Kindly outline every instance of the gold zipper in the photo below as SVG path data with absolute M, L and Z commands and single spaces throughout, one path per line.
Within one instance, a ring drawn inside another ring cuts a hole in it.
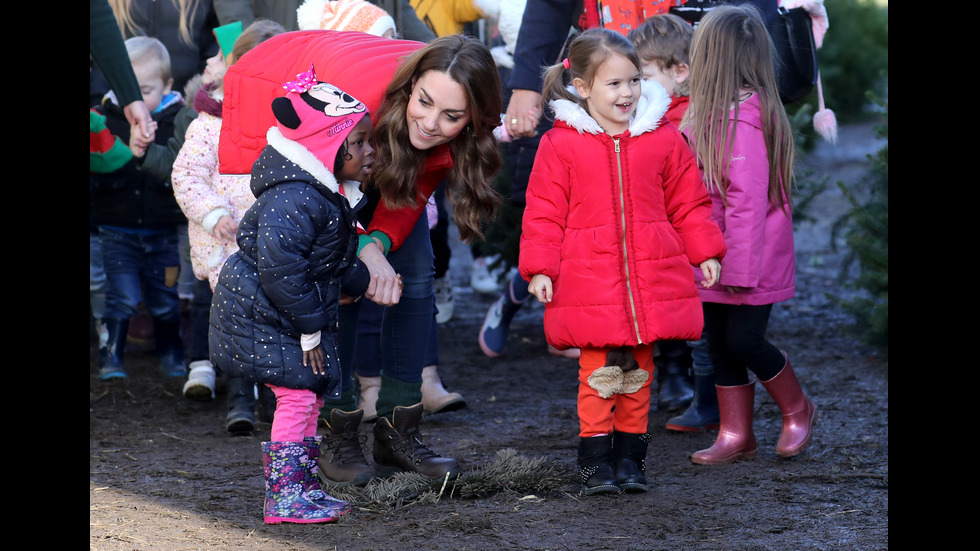
M 638 344 L 643 344 L 637 319 L 635 302 L 632 295 L 628 262 L 628 254 L 626 238 L 627 231 L 625 213 L 625 202 L 623 186 L 623 179 L 620 155 L 620 147 L 619 138 L 613 138 L 615 146 L 619 184 L 619 199 L 621 210 L 622 244 L 621 242 L 624 258 L 624 267 L 627 292 L 629 298 L 633 320 L 633 324 Z

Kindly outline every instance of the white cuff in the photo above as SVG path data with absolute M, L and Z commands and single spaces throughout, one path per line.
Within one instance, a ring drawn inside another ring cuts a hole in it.
M 301 345 L 303 352 L 308 351 L 313 349 L 320 344 L 320 331 L 315 332 L 317 333 L 311 334 L 301 334 Z

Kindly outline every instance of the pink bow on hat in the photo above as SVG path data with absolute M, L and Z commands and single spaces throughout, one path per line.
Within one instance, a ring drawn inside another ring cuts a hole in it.
M 287 82 L 282 87 L 288 91 L 298 93 L 303 93 L 309 90 L 318 82 L 314 70 L 313 64 L 311 63 L 309 70 L 303 73 L 297 74 L 297 80 Z

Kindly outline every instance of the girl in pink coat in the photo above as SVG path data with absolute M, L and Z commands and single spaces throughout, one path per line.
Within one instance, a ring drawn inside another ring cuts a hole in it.
M 816 409 L 800 387 L 787 356 L 765 338 L 772 304 L 792 298 L 795 293 L 795 260 L 790 195 L 794 150 L 792 132 L 775 84 L 772 45 L 761 16 L 753 5 L 715 7 L 701 21 L 694 35 L 691 51 L 691 101 L 681 126 L 695 150 L 713 203 L 713 217 L 723 231 L 729 250 L 722 263 L 720 285 L 699 291 L 704 304 L 705 332 L 715 373 L 721 424 L 716 441 L 710 448 L 693 453 L 692 462 L 704 465 L 724 464 L 756 455 L 757 448 L 752 426 L 754 387 L 747 370 L 751 370 L 774 399 L 783 414 L 783 426 L 776 450 L 780 457 L 794 457 L 809 445 Z
M 519 269 L 531 292 L 545 305 L 544 328 L 548 343 L 559 349 L 581 348 L 578 401 L 580 428 L 579 464 L 585 494 L 647 491 L 643 462 L 647 450 L 653 346 L 658 339 L 699 339 L 703 328 L 702 310 L 691 264 L 704 268 L 703 287 L 710 287 L 718 280 L 719 260 L 725 253 L 725 243 L 717 225 L 711 219 L 711 202 L 702 183 L 693 153 L 679 131 L 664 117 L 671 100 L 661 84 L 642 81 L 639 59 L 629 42 L 617 32 L 597 27 L 581 34 L 571 43 L 568 58 L 545 72 L 545 91 L 556 118 L 555 126 L 542 137 L 528 184 L 520 245 Z M 562 83 L 566 70 L 572 84 L 567 90 Z

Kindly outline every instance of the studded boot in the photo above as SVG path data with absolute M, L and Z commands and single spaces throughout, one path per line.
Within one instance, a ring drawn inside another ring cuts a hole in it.
M 613 463 L 616 475 L 616 485 L 625 492 L 644 492 L 649 490 L 645 476 L 645 460 L 648 444 L 652 437 L 648 433 L 638 434 L 615 431 L 613 435 Z
M 621 492 L 621 488 L 617 484 L 617 478 L 613 465 L 613 435 L 604 435 L 603 436 L 581 437 L 578 452 L 578 461 L 580 469 L 579 477 L 583 485 L 583 491 L 586 495 L 605 494 L 617 494 Z

